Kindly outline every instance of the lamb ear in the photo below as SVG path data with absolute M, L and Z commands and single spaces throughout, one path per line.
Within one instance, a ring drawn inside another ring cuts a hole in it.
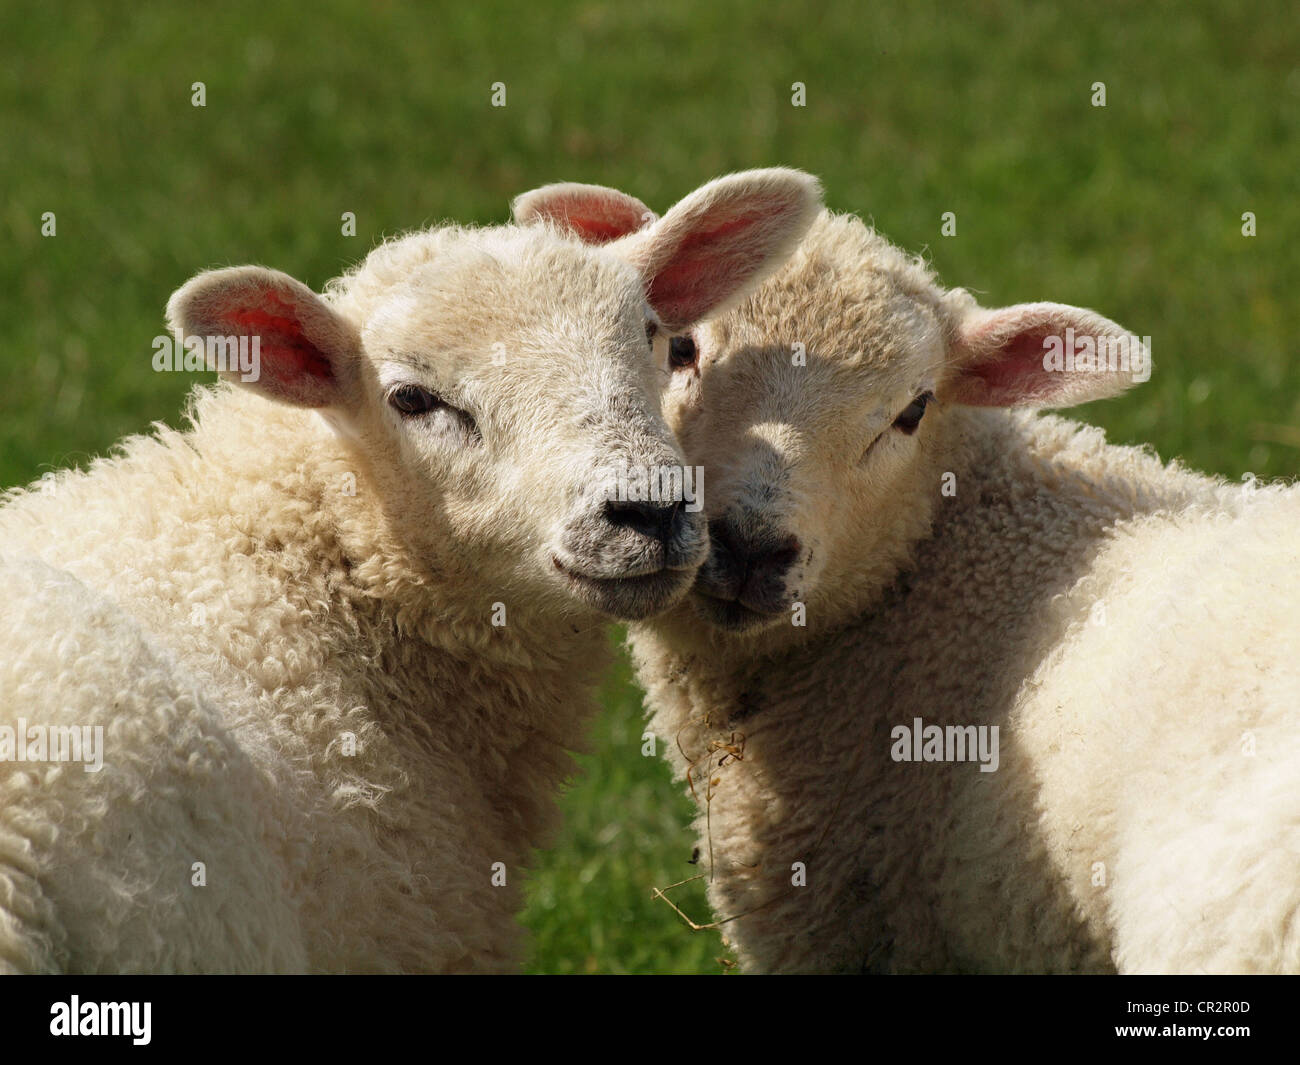
M 995 310 L 971 309 L 961 321 L 948 353 L 952 374 L 942 389 L 946 401 L 973 406 L 1006 407 L 1013 406 L 1066 407 L 1117 395 L 1132 385 L 1149 379 L 1151 368 L 1149 345 L 1117 324 L 1089 310 L 1055 303 L 1028 303 Z
M 558 183 L 544 186 L 522 194 L 513 201 L 512 209 L 515 220 L 521 224 L 531 224 L 545 220 L 574 235 L 588 244 L 601 245 L 633 233 L 658 219 L 657 215 L 638 199 L 614 189 L 601 186 L 572 183 Z
M 309 288 L 286 274 L 255 265 L 208 271 L 193 278 L 173 294 L 167 305 L 168 322 L 182 344 L 203 341 L 209 365 L 227 379 L 256 390 L 274 400 L 308 408 L 352 407 L 357 391 L 360 340 L 354 328 Z M 248 372 L 219 356 L 234 342 L 248 337 L 245 348 L 253 357 Z
M 668 330 L 681 331 L 708 315 L 718 313 L 733 304 L 787 259 L 818 215 L 821 204 L 821 187 L 816 177 L 794 170 L 775 168 L 738 173 L 710 182 L 683 199 L 647 230 L 627 237 L 610 247 L 640 268 L 646 282 L 647 298 Z

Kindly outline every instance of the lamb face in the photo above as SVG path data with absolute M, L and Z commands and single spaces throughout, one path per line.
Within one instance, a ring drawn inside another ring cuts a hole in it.
M 1083 309 L 1041 302 L 985 311 L 963 290 L 941 290 L 924 264 L 900 251 L 854 217 L 824 214 L 789 263 L 735 310 L 696 329 L 679 344 L 664 402 L 666 416 L 690 461 L 703 463 L 709 476 L 708 511 L 712 550 L 698 577 L 693 602 L 712 625 L 735 632 L 766 631 L 779 642 L 781 625 L 792 640 L 824 624 L 837 624 L 860 611 L 907 565 L 912 548 L 928 532 L 936 505 L 957 490 L 951 460 L 961 441 L 961 407 L 1066 406 L 1115 394 L 1149 374 L 1149 352 L 1114 323 Z
M 816 211 L 802 183 L 781 203 L 738 187 L 730 198 L 688 199 L 642 234 L 637 263 L 546 227 L 432 230 L 384 245 L 322 298 L 285 274 L 250 266 L 200 275 L 176 293 L 168 307 L 172 326 L 187 337 L 256 337 L 260 345 L 260 375 L 253 381 L 226 375 L 276 400 L 315 409 L 351 444 L 380 498 L 389 533 L 415 562 L 434 560 L 526 597 L 534 609 L 569 611 L 580 608 L 627 621 L 648 617 L 685 594 L 708 546 L 704 518 L 681 499 L 626 495 L 627 471 L 681 470 L 684 461 L 662 417 L 651 339 L 665 317 L 680 328 L 733 296 L 790 251 Z
M 707 472 L 711 554 L 699 574 L 692 602 L 712 625 L 744 633 L 825 618 L 859 589 L 869 573 L 891 567 L 927 518 L 938 491 L 934 431 L 943 413 L 933 401 L 941 380 L 947 320 L 938 293 L 918 267 L 885 244 L 861 243 L 862 269 L 848 276 L 842 268 L 847 242 L 867 235 L 860 223 L 824 216 L 791 262 L 734 312 L 697 327 L 678 343 L 664 399 L 665 412 L 690 460 L 702 462 Z
M 655 613 L 683 593 L 707 549 L 703 516 L 686 510 L 679 500 L 618 499 L 616 470 L 681 467 L 683 460 L 661 417 L 648 335 L 657 317 L 644 298 L 640 275 L 625 264 L 566 241 L 515 230 L 493 234 L 497 242 L 434 258 L 382 294 L 359 331 L 376 387 L 365 418 L 343 423 L 342 430 L 362 437 L 380 478 L 397 470 L 385 495 L 402 539 L 444 558 L 449 545 L 459 545 L 460 563 L 503 587 L 524 589 L 564 610 L 572 598 L 608 616 L 634 619 Z

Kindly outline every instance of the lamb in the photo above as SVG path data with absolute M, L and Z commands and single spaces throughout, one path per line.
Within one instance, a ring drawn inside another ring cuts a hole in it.
M 248 266 L 199 274 L 170 299 L 167 316 L 188 351 L 257 353 L 253 372 L 229 362 L 219 385 L 195 391 L 189 429 L 128 438 L 115 456 L 8 497 L 0 511 L 0 563 L 6 595 L 0 638 L 0 969 L 29 972 L 502 971 L 516 966 L 523 945 L 515 919 L 525 862 L 555 827 L 554 797 L 595 704 L 590 691 L 606 658 L 605 622 L 645 618 L 684 594 L 707 548 L 703 517 L 678 501 L 621 500 L 609 492 L 609 467 L 681 465 L 661 414 L 649 339 L 657 328 L 680 329 L 733 300 L 790 252 L 817 213 L 816 181 L 792 172 L 757 171 L 706 184 L 640 235 L 635 264 L 551 228 L 445 226 L 385 243 L 321 295 L 276 270 Z
M 659 350 L 670 373 L 664 409 L 689 461 L 705 466 L 711 549 L 689 601 L 630 627 L 630 642 L 657 736 L 703 806 L 698 825 L 712 908 L 745 969 L 763 971 L 1300 972 L 1300 543 L 1300 489 L 1229 483 L 1160 461 L 1146 449 L 1108 445 L 1099 430 L 1035 411 L 1109 397 L 1150 374 L 1150 346 L 1093 312 L 1049 302 L 983 310 L 966 291 L 941 289 L 930 270 L 853 217 L 823 213 L 791 261 L 737 308 Z M 549 216 L 546 200 L 532 199 L 534 217 Z

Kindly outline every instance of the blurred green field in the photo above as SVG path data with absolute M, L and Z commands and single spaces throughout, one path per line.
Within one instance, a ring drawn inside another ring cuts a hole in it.
M 193 378 L 150 370 L 166 297 L 198 269 L 250 261 L 276 266 L 318 287 L 387 234 L 443 219 L 504 221 L 510 197 L 537 184 L 566 179 L 619 185 L 661 210 L 704 180 L 733 169 L 788 163 L 822 175 L 832 207 L 860 212 L 903 247 L 925 249 L 946 282 L 970 287 L 988 304 L 1045 298 L 1093 307 L 1154 342 L 1155 375 L 1125 398 L 1079 411 L 1123 443 L 1150 442 L 1164 455 L 1231 477 L 1293 477 L 1300 473 L 1300 15 L 1293 3 L 986 3 L 959 15 L 950 4 L 804 3 L 759 11 L 741 2 L 409 4 L 324 1 L 303 9 L 242 1 L 220 5 L 7 5 L 0 9 L 0 486 L 85 460 L 157 418 L 175 422 Z M 649 890 L 690 874 L 689 806 L 658 761 L 641 757 L 640 700 L 623 667 L 609 681 L 584 776 L 566 793 L 567 831 L 533 876 L 525 921 L 534 933 L 531 972 L 718 972 L 723 949 L 715 933 L 691 933 Z M 55 212 L 57 236 L 41 236 L 42 213 Z M 945 211 L 956 213 L 957 235 L 939 235 Z M 792 83 L 806 84 L 806 107 L 791 106 Z M 506 107 L 489 106 L 495 82 L 506 84 Z M 1094 82 L 1106 84 L 1106 107 L 1091 107 Z M 1242 236 L 1242 213 L 1254 212 L 1258 235 Z M 356 214 L 356 236 L 342 236 L 340 216 Z M 192 83 L 202 81 L 207 106 L 191 106 Z

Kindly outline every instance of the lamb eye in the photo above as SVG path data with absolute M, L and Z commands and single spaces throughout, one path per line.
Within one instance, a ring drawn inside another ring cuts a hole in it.
M 658 326 L 656 322 L 648 319 L 645 325 L 645 330 L 647 342 L 652 343 L 658 332 Z
M 934 398 L 933 392 L 925 392 L 916 398 L 893 422 L 893 426 L 908 435 L 914 433 L 920 422 L 928 405 Z
M 405 417 L 417 416 L 428 412 L 441 404 L 441 400 L 432 392 L 418 385 L 408 384 L 394 389 L 389 395 L 388 400 L 391 406 Z
M 688 335 L 671 338 L 669 349 L 669 364 L 674 369 L 688 368 L 695 365 L 698 357 L 697 347 L 693 338 Z

